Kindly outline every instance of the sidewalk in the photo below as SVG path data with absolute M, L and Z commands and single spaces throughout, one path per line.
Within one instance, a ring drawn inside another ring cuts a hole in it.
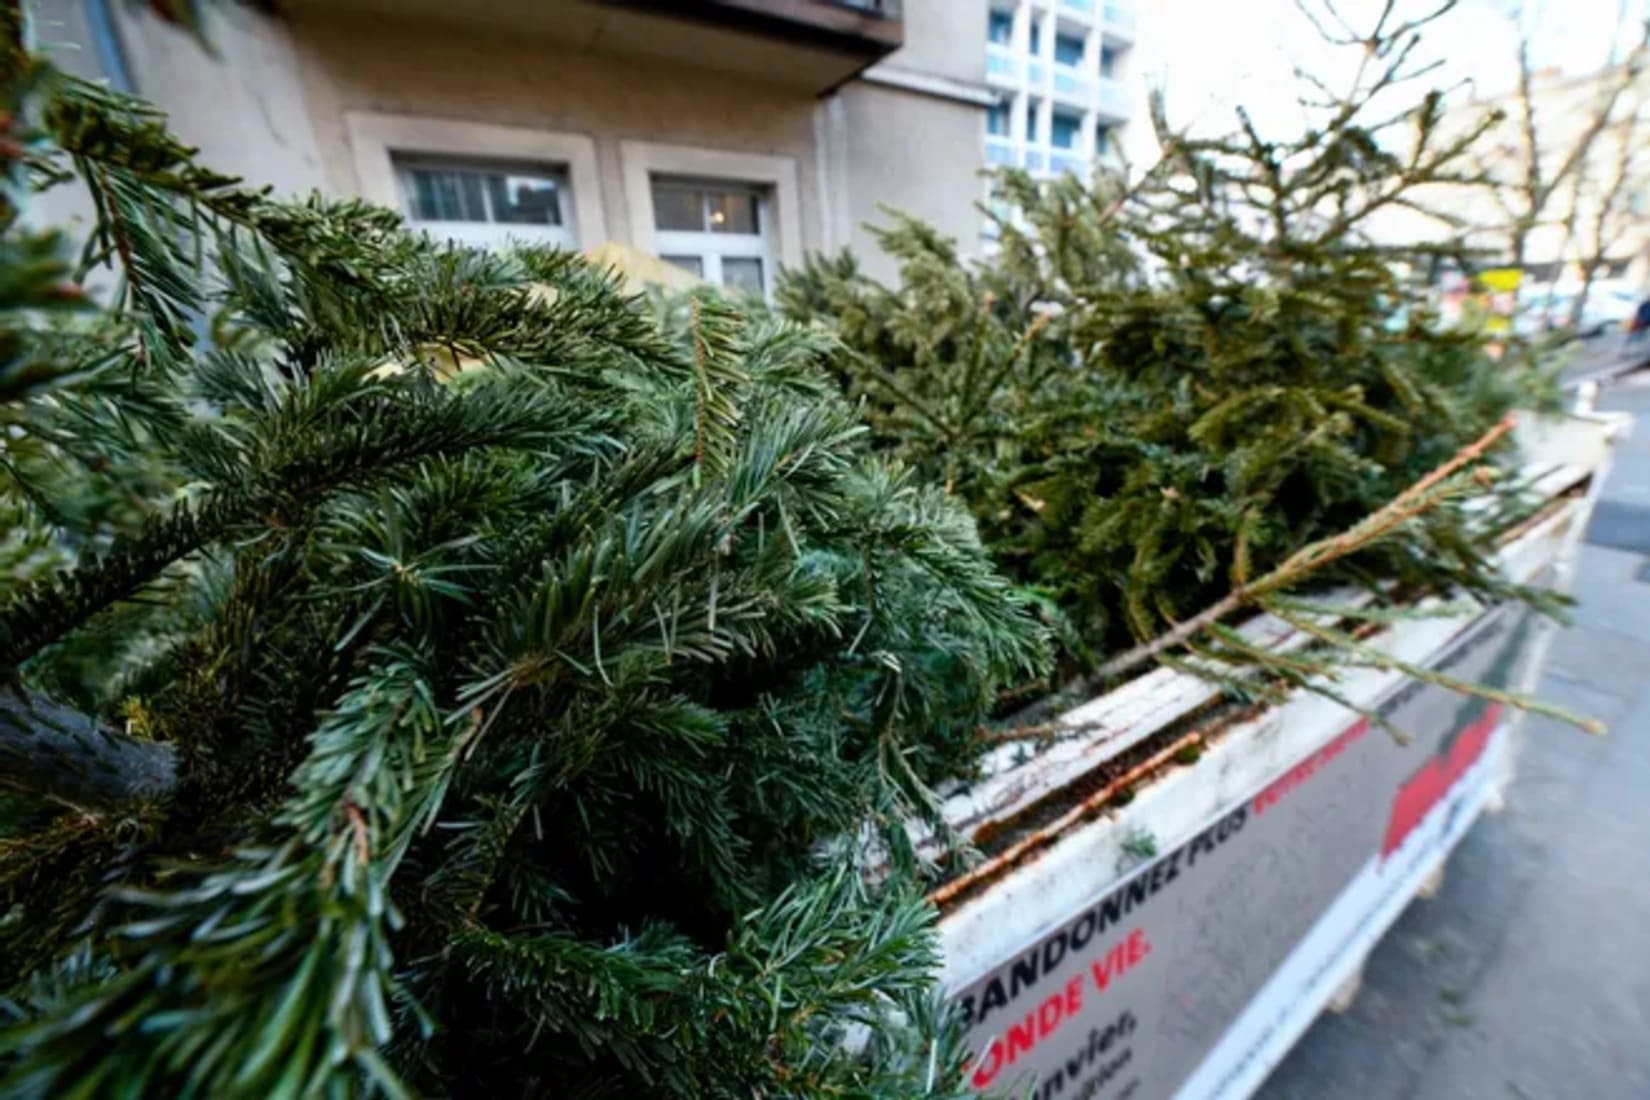
M 1540 694 L 1553 702 L 1604 719 L 1610 736 L 1596 740 L 1551 720 L 1531 718 L 1507 810 L 1478 822 L 1449 860 L 1444 888 L 1434 900 L 1414 902 L 1369 958 L 1361 992 L 1347 1014 L 1322 1016 L 1257 1095 L 1268 1100 L 1356 1097 L 1360 1100 L 1642 1100 L 1650 1096 L 1650 387 L 1635 381 L 1603 394 L 1600 407 L 1629 411 L 1640 419 L 1633 435 L 1619 442 L 1616 461 L 1579 562 L 1574 625 L 1555 640 Z
M 1635 368 L 1650 363 L 1650 336 L 1642 337 L 1638 343 L 1629 343 L 1627 333 L 1611 332 L 1594 338 L 1581 349 L 1576 360 L 1565 369 L 1561 378 L 1565 387 L 1573 387 L 1585 381 L 1597 380 L 1602 384 Z

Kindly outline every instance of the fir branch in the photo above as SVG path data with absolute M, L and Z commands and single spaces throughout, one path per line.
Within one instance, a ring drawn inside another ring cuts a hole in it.
M 1344 532 L 1302 547 L 1278 566 L 1244 586 L 1236 587 L 1225 597 L 1158 636 L 1111 658 L 1079 682 L 1078 691 L 1092 692 L 1114 679 L 1181 645 L 1245 607 L 1256 606 L 1270 594 L 1297 586 L 1332 562 L 1363 549 L 1439 502 L 1436 489 L 1466 466 L 1477 461 L 1513 428 L 1514 418 L 1509 414 L 1496 426 L 1393 499 L 1390 503 Z
M 691 302 L 691 338 L 695 393 L 693 462 L 711 475 L 720 476 L 729 468 L 739 417 L 736 391 L 746 380 L 745 374 L 737 365 L 738 355 L 731 318 L 725 308 L 707 300 L 696 298 Z
M 294 510 L 310 507 L 325 494 L 394 473 L 423 458 L 493 446 L 544 446 L 578 439 L 580 425 L 555 425 L 553 411 L 530 397 L 494 393 L 490 400 L 477 395 L 464 402 L 438 401 L 424 408 L 383 406 L 378 422 L 357 423 L 304 441 L 300 446 L 276 454 L 268 466 L 233 469 L 243 480 L 177 506 L 167 515 L 150 521 L 137 535 L 117 541 L 108 552 L 64 576 L 21 588 L 0 611 L 0 669 L 13 669 L 114 603 L 131 597 L 173 564 L 253 523 L 279 525 L 294 521 Z
M 1523 694 L 1512 692 L 1490 685 L 1467 681 L 1377 650 L 1346 633 L 1302 615 L 1273 611 L 1292 625 L 1334 647 L 1354 662 L 1368 667 L 1397 671 L 1414 680 L 1443 687 L 1456 693 L 1494 701 L 1517 709 L 1551 717 L 1589 733 L 1597 735 L 1607 732 L 1602 722 L 1579 715 L 1567 709 Z

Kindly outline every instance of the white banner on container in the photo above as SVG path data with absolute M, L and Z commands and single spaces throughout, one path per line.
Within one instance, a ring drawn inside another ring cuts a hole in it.
M 1430 685 L 1411 682 L 1381 702 L 1378 713 L 1414 739 L 1405 746 L 1361 719 L 1211 821 L 1194 836 L 1103 889 L 1046 933 L 958 992 L 969 1026 L 973 1086 L 990 1094 L 1055 1098 L 1155 1100 L 1175 1096 L 1239 1095 L 1254 1085 L 1254 1062 L 1288 1015 L 1287 1007 L 1379 909 L 1407 899 L 1421 851 L 1454 834 L 1463 790 L 1490 773 L 1484 762 L 1500 722 L 1500 705 Z M 1527 621 L 1511 608 L 1481 616 L 1429 664 L 1464 679 L 1500 684 L 1511 682 Z M 1097 883 L 1112 877 L 1097 869 Z

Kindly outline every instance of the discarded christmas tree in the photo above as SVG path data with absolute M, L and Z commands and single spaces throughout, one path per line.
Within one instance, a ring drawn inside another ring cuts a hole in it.
M 282 206 L 199 167 L 146 108 L 53 71 L 25 54 L 9 39 L 1 389 L 10 575 L 0 613 L 0 989 L 0 1091 L 9 1096 L 435 1094 L 532 1096 L 950 1094 L 962 1058 L 931 1002 L 932 914 L 896 877 L 869 887 L 842 842 L 881 828 L 898 856 L 906 818 L 927 811 L 927 781 L 969 768 L 977 725 L 999 688 L 1039 663 L 1040 632 L 987 563 L 965 511 L 867 452 L 862 429 L 817 365 L 832 353 L 821 336 L 695 302 L 678 341 L 576 257 L 448 251 L 405 234 L 392 214 L 352 203 Z M 96 199 L 98 231 L 83 265 L 70 266 L 61 238 L 24 229 L 19 210 L 42 185 L 79 179 Z M 76 280 L 105 264 L 121 279 L 118 309 L 89 307 Z
M 1387 214 L 1422 208 L 1429 188 L 1464 179 L 1463 157 L 1478 132 L 1444 134 L 1437 94 L 1387 116 L 1394 89 L 1424 74 L 1411 60 L 1425 19 L 1403 22 L 1389 4 L 1377 25 L 1340 42 L 1365 59 L 1350 90 L 1311 103 L 1322 123 L 1289 139 L 1266 139 L 1241 113 L 1234 137 L 1191 139 L 1157 115 L 1161 159 L 1085 184 L 1069 176 L 1041 183 L 1015 171 L 997 177 L 992 207 L 999 243 L 989 260 L 961 263 L 953 244 L 915 220 L 896 216 L 879 241 L 900 266 L 899 284 L 885 287 L 861 274 L 852 257 L 816 258 L 784 280 L 778 296 L 785 315 L 825 327 L 846 344 L 836 368 L 847 391 L 865 404 L 877 444 L 967 501 L 1000 565 L 1040 597 L 1064 644 L 1066 674 L 1102 668 L 1109 656 L 1173 628 L 1313 543 L 1354 527 L 1518 407 L 1540 406 L 1548 390 L 1524 359 L 1494 356 L 1483 334 L 1441 324 L 1428 285 L 1436 263 L 1462 257 L 1444 219 L 1397 225 Z M 1489 560 L 1501 519 L 1518 505 L 1516 486 L 1491 482 L 1480 479 L 1304 577 L 1311 585 L 1358 584 L 1390 593 L 1464 591 L 1494 599 L 1514 595 Z M 1204 635 L 1205 651 L 1245 664 L 1257 658 Z
M 1118 649 L 1152 636 L 1145 655 L 1261 663 L 1220 620 L 1318 581 L 1512 595 L 1488 561 L 1500 496 L 1462 461 L 1527 389 L 1470 334 L 1444 332 L 1427 314 L 1414 263 L 1431 252 L 1372 244 L 1363 219 L 1403 200 L 1388 188 L 1447 178 L 1427 102 L 1407 155 L 1385 152 L 1353 113 L 1295 143 L 1170 141 L 1163 164 L 1134 185 L 1003 182 L 1012 206 L 996 262 L 969 270 L 930 231 L 906 222 L 887 240 L 907 264 L 899 293 L 869 285 L 844 261 L 820 261 L 787 284 L 784 309 L 837 333 L 754 319 L 703 295 L 662 325 L 575 258 L 445 251 L 404 233 L 393 215 L 358 204 L 279 205 L 202 169 L 144 108 L 38 65 L 9 33 L 0 371 L 10 582 L 0 607 L 0 983 L 0 1091 L 26 1096 L 129 1094 L 245 1096 L 416 1092 L 487 1095 L 950 1095 L 962 1057 L 933 1002 L 930 912 L 909 895 L 907 819 L 931 813 L 928 783 L 972 769 L 982 721 L 1008 687 L 1037 677 L 1043 641 L 1023 603 L 991 567 L 964 504 L 1065 642 L 1066 672 L 1113 668 Z M 98 232 L 81 264 L 17 218 L 34 189 L 76 178 L 96 201 Z M 116 310 L 91 308 L 78 280 L 108 268 L 121 279 Z M 1412 28 L 1396 28 L 1370 50 L 1394 66 Z M 892 874 L 868 886 L 866 852 L 889 853 Z M 1278 672 L 1304 680 L 1325 666 L 1298 659 Z M 867 401 L 868 433 L 836 385 Z M 1306 611 L 1328 646 L 1357 651 Z

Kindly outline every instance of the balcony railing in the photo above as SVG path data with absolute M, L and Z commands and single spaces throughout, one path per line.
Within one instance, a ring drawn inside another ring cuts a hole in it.
M 1111 36 L 1133 41 L 1136 33 L 1136 16 L 1132 5 L 1108 2 L 1103 5 L 1104 31 Z
M 1006 46 L 995 44 L 988 44 L 986 50 L 986 74 L 988 80 L 995 80 L 1013 85 L 1019 83 L 1020 61 L 1014 57 Z
M 1055 150 L 1050 153 L 1049 160 L 1050 170 L 1055 173 L 1069 173 L 1074 175 L 1083 176 L 1087 174 L 1088 166 L 1087 160 L 1074 152 L 1062 150 Z
M 1092 85 L 1089 77 L 1081 71 L 1073 67 L 1057 63 L 1053 68 L 1053 86 L 1055 93 L 1069 100 L 1082 102 L 1087 100 L 1090 94 Z
M 1052 146 L 1037 142 L 1018 142 L 1003 135 L 987 135 L 985 142 L 985 161 L 989 167 L 1016 167 L 1025 169 L 1034 175 L 1046 176 L 1068 172 L 1080 176 L 1087 175 L 1092 161 L 1074 149 Z
M 1096 108 L 1098 114 L 1109 121 L 1125 121 L 1130 117 L 1131 109 L 1128 93 L 1122 81 L 1116 78 L 1104 77 L 1099 80 Z
M 1016 55 L 1006 46 L 990 42 L 986 48 L 986 73 L 988 81 L 994 80 L 1016 86 L 1020 85 L 1023 72 L 1027 87 L 1038 89 L 1043 87 L 1047 71 L 1046 66 L 1039 60 L 1028 58 L 1022 54 Z
M 393 8 L 398 23 L 448 27 L 461 11 L 464 24 L 525 40 L 543 38 L 562 43 L 578 43 L 581 51 L 674 62 L 819 93 L 835 89 L 904 45 L 903 0 L 598 0 L 395 0 L 263 0 L 257 5 L 297 19 L 345 12 L 374 18 Z

